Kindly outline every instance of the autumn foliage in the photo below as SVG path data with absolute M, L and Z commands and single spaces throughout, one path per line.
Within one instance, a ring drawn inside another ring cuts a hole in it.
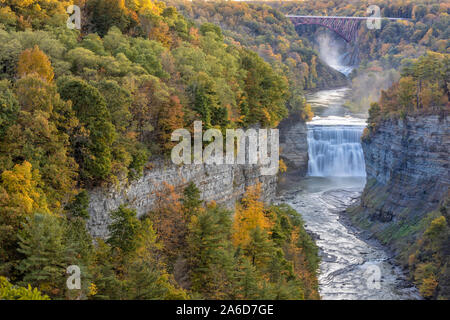
M 54 73 L 49 59 L 46 54 L 39 49 L 38 46 L 34 46 L 34 48 L 23 51 L 19 58 L 17 70 L 20 77 L 24 77 L 26 75 L 36 75 L 48 82 L 52 81 L 54 77 Z

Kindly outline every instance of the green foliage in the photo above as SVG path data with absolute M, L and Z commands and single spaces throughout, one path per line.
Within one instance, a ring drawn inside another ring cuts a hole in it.
M 105 35 L 109 29 L 113 26 L 117 27 L 123 31 L 127 31 L 137 23 L 136 18 L 132 16 L 130 11 L 126 8 L 124 0 L 114 1 L 116 0 L 92 0 L 87 2 L 87 12 L 96 18 L 91 21 L 93 21 L 95 28 L 99 34 L 101 36 Z
M 36 288 L 32 288 L 28 284 L 27 288 L 23 287 L 13 286 L 5 277 L 0 277 L 0 300 L 50 300 L 48 296 L 43 294 Z
M 22 284 L 25 285 L 29 284 L 38 288 L 43 292 L 53 297 L 60 295 L 64 292 L 66 278 L 65 273 L 68 265 L 66 247 L 64 241 L 64 230 L 57 217 L 47 214 L 37 213 L 28 218 L 23 230 L 19 234 L 19 247 L 18 251 L 25 256 L 18 266 L 18 270 L 23 274 Z
M 79 217 L 85 220 L 89 218 L 88 206 L 89 204 L 89 198 L 88 194 L 86 190 L 82 190 L 66 205 L 65 210 L 73 217 Z
M 318 287 L 316 275 L 319 261 L 317 248 L 310 237 L 303 228 L 303 223 L 297 212 L 286 205 L 277 207 L 271 207 L 268 213 L 273 221 L 271 234 L 259 226 L 249 230 L 249 239 L 244 245 L 234 246 L 232 244 L 232 223 L 229 211 L 223 209 L 213 204 L 202 210 L 198 210 L 192 215 L 187 238 L 189 249 L 187 256 L 190 270 L 191 290 L 199 293 L 206 299 L 318 299 Z M 255 205 L 251 203 L 253 210 L 257 210 Z
M 0 136 L 4 135 L 9 126 L 11 126 L 17 118 L 19 110 L 19 104 L 13 92 L 10 88 L 10 83 L 6 80 L 0 81 Z
M 448 54 L 444 54 L 428 51 L 426 55 L 420 57 L 414 60 L 409 60 L 403 70 L 403 74 L 398 83 L 394 83 L 388 90 L 381 92 L 380 104 L 372 104 L 369 111 L 370 121 L 374 126 L 379 121 L 385 119 L 388 115 L 393 116 L 417 114 L 438 113 L 445 112 L 448 108 L 448 82 L 447 71 L 450 57 Z
M 232 281 L 233 251 L 229 236 L 231 221 L 230 212 L 221 208 L 215 207 L 211 207 L 206 210 L 193 217 L 189 226 L 188 244 L 189 248 L 189 253 L 188 258 L 191 271 L 191 290 L 201 293 L 206 298 L 226 298 L 230 290 L 229 286 Z
M 91 0 L 82 3 L 83 30 L 69 30 L 66 26 L 68 1 L 27 1 L 3 0 L 0 12 L 0 171 L 0 274 L 5 275 L 15 284 L 36 286 L 34 290 L 12 286 L 1 280 L 0 294 L 9 298 L 45 298 L 37 290 L 55 299 L 185 299 L 193 297 L 214 298 L 317 298 L 315 285 L 306 281 L 316 271 L 297 267 L 304 264 L 301 255 L 285 252 L 286 241 L 276 240 L 264 230 L 252 229 L 248 248 L 237 248 L 232 244 L 231 212 L 215 205 L 204 206 L 198 189 L 192 182 L 186 187 L 182 200 L 172 186 L 157 194 L 155 211 L 140 220 L 133 209 L 122 206 L 112 212 L 108 240 L 92 239 L 86 227 L 90 188 L 122 183 L 141 176 L 150 155 L 163 156 L 169 154 L 173 144 L 169 138 L 175 129 L 191 126 L 193 121 L 202 119 L 206 128 L 225 129 L 252 125 L 275 126 L 288 113 L 286 106 L 298 113 L 308 116 L 301 90 L 318 82 L 315 53 L 297 40 L 290 50 L 283 47 L 289 42 L 281 35 L 297 36 L 291 26 L 273 30 L 277 36 L 257 39 L 259 45 L 269 39 L 276 44 L 276 54 L 271 55 L 261 47 L 256 50 L 267 61 L 244 47 L 252 44 L 233 40 L 229 34 L 213 23 L 197 24 L 184 18 L 175 8 L 152 0 L 133 1 Z M 67 290 L 65 283 L 69 264 L 81 267 L 82 290 Z M 268 10 L 275 21 L 286 21 L 279 12 L 265 8 L 261 14 L 252 9 L 252 19 L 260 20 Z M 270 17 L 266 17 L 263 24 L 272 24 Z M 288 100 L 295 91 L 296 98 Z
M 188 217 L 190 217 L 197 213 L 200 209 L 203 203 L 203 202 L 200 198 L 200 192 L 196 185 L 191 181 L 185 189 L 184 188 L 182 201 L 185 212 Z
M 137 246 L 137 234 L 139 230 L 140 223 L 136 216 L 136 211 L 129 209 L 124 206 L 120 206 L 117 210 L 111 212 L 111 222 L 108 227 L 110 234 L 107 242 L 114 248 L 118 248 L 125 254 L 135 251 Z
M 277 74 L 271 69 L 269 64 L 265 63 L 256 53 L 247 50 L 241 59 L 241 67 L 248 72 L 245 81 L 244 98 L 248 107 L 248 112 L 245 123 L 248 124 L 261 123 L 266 126 L 274 126 L 282 119 L 287 116 L 288 112 L 285 105 L 285 101 L 288 87 L 286 79 Z
M 418 286 L 423 297 L 430 299 L 449 299 L 449 294 L 450 274 L 447 266 L 450 262 L 450 256 L 448 253 L 448 242 L 450 239 L 450 228 L 446 216 L 448 208 L 448 199 L 446 199 L 438 210 L 431 212 L 423 219 L 426 223 L 425 230 L 422 236 L 416 241 L 412 247 L 408 248 L 408 263 L 412 277 Z
M 58 91 L 63 99 L 72 101 L 73 109 L 80 121 L 89 132 L 89 136 L 88 141 L 80 141 L 74 145 L 74 151 L 75 157 L 80 167 L 82 178 L 89 180 L 104 179 L 108 177 L 111 171 L 111 146 L 115 139 L 116 134 L 114 126 L 110 121 L 110 114 L 103 97 L 98 90 L 81 79 L 71 78 L 63 78 L 58 80 Z

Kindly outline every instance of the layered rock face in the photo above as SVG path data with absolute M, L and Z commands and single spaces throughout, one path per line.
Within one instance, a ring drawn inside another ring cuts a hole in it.
M 302 176 L 306 174 L 308 167 L 308 155 L 307 132 L 307 128 L 306 123 L 292 116 L 283 120 L 278 127 L 280 131 L 280 156 L 286 164 L 290 172 L 298 173 Z
M 447 193 L 450 181 L 449 168 L 450 137 L 449 130 L 449 118 L 436 115 L 409 117 L 397 120 L 387 120 L 379 124 L 378 130 L 362 142 L 366 164 L 367 184 L 362 197 L 361 205 L 367 212 L 372 220 L 384 222 L 401 219 L 408 219 L 435 209 Z
M 201 192 L 201 198 L 206 201 L 215 201 L 229 208 L 234 207 L 235 202 L 241 198 L 249 186 L 261 183 L 262 200 L 269 203 L 275 195 L 277 182 L 277 176 L 262 176 L 258 165 L 188 165 L 180 166 L 161 161 L 151 162 L 152 168 L 146 171 L 141 178 L 129 184 L 107 190 L 100 188 L 91 191 L 89 207 L 90 218 L 87 224 L 89 230 L 93 237 L 107 237 L 108 233 L 107 228 L 110 221 L 109 213 L 124 204 L 137 210 L 138 217 L 152 210 L 155 199 L 156 192 L 162 189 L 164 182 L 176 187 L 177 191 L 181 192 L 190 181 L 194 182 Z

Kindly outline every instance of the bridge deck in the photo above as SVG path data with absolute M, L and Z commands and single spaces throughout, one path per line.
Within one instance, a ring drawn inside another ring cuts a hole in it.
M 307 18 L 328 19 L 338 19 L 359 20 L 364 20 L 371 19 L 378 20 L 376 19 L 389 20 L 411 20 L 408 18 L 401 18 L 381 17 L 364 17 L 344 16 L 315 16 L 295 15 L 286 15 L 287 18 Z

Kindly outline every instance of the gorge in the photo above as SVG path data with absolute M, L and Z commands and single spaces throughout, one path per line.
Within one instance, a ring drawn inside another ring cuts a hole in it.
M 303 178 L 294 174 L 280 179 L 280 194 L 276 201 L 286 202 L 301 213 L 306 223 L 306 229 L 313 234 L 320 249 L 322 261 L 319 274 L 320 293 L 323 299 L 419 299 L 420 296 L 415 288 L 409 283 L 403 270 L 397 266 L 393 257 L 385 248 L 375 241 L 371 240 L 358 229 L 351 226 L 344 212 L 346 208 L 357 203 L 366 182 L 365 161 L 360 139 L 365 123 L 365 119 L 352 117 L 343 106 L 346 96 L 349 92 L 347 88 L 314 92 L 307 97 L 317 117 L 307 124 L 308 162 L 307 176 Z

